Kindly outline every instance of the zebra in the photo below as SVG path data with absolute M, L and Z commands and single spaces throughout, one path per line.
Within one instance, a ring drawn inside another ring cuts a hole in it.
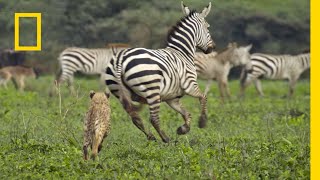
M 67 48 L 61 52 L 58 58 L 59 64 L 60 66 L 58 74 L 56 76 L 56 81 L 58 85 L 64 82 L 67 82 L 70 92 L 74 93 L 73 80 L 74 82 L 74 73 L 78 71 L 88 75 L 95 75 L 100 74 L 101 81 L 103 81 L 104 69 L 114 53 L 127 48 L 128 47 L 116 47 L 118 46 L 112 47 L 108 46 L 109 48 L 90 49 L 86 48 L 72 47 Z
M 290 97 L 293 95 L 295 86 L 297 81 L 302 73 L 310 67 L 310 53 L 306 53 L 295 55 L 275 55 L 256 53 L 251 55 L 252 70 L 246 70 L 242 71 L 240 83 L 241 88 L 240 91 L 240 97 L 244 96 L 245 88 L 253 82 L 254 82 L 256 89 L 260 96 L 264 96 L 260 80 L 261 78 L 276 79 L 289 79 L 289 91 L 287 96 Z
M 146 135 L 148 140 L 156 140 L 154 136 L 151 132 L 146 132 L 145 128 L 138 114 L 138 110 L 135 107 L 135 103 L 144 104 L 148 104 L 150 113 L 150 121 L 160 136 L 163 142 L 169 142 L 169 139 L 164 132 L 160 129 L 159 114 L 161 101 L 165 101 L 170 107 L 181 114 L 185 123 L 177 129 L 177 134 L 186 134 L 190 129 L 191 115 L 182 105 L 179 99 L 186 94 L 200 99 L 201 107 L 201 115 L 199 121 L 199 127 L 204 127 L 207 119 L 206 108 L 206 96 L 200 90 L 196 81 L 197 77 L 194 61 L 194 55 L 197 47 L 206 53 L 210 53 L 215 46 L 208 29 L 209 25 L 204 19 L 210 11 L 211 7 L 211 3 L 200 13 L 192 11 L 181 2 L 181 6 L 185 16 L 169 31 L 167 39 L 167 46 L 163 49 L 158 49 L 154 50 L 142 48 L 132 48 L 120 51 L 116 55 L 108 64 L 106 71 L 106 83 L 112 94 L 118 98 L 131 118 L 135 126 L 141 130 Z
M 205 91 L 206 96 L 209 91 L 212 84 L 213 80 L 217 80 L 222 100 L 224 100 L 225 95 L 230 99 L 230 93 L 228 87 L 228 75 L 232 67 L 239 66 L 245 66 L 246 69 L 251 69 L 250 54 L 249 52 L 253 45 L 243 46 L 238 47 L 237 43 L 229 43 L 227 48 L 218 53 L 214 52 L 209 54 L 196 53 L 195 58 L 195 63 L 197 72 L 199 79 L 207 80 Z

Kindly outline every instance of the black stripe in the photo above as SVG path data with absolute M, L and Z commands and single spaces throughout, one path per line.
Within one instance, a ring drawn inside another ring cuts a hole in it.
M 159 109 L 161 107 L 158 106 L 153 108 L 150 107 L 149 110 L 151 111 L 155 111 Z
M 117 90 L 110 90 L 111 93 L 115 96 L 117 96 L 115 97 L 119 99 L 119 96 L 115 93 L 119 91 Z
M 75 50 L 71 50 L 68 52 L 72 52 L 78 54 L 79 54 L 83 57 L 86 55 L 90 56 L 89 57 L 89 59 L 94 59 L 96 58 L 94 56 L 90 54 L 91 51 L 87 49 L 83 49 L 79 50 L 80 49 L 73 49 Z M 84 58 L 88 59 L 87 57 Z
M 151 99 L 155 97 L 161 95 L 158 93 L 154 93 L 146 97 L 146 99 Z
M 76 50 L 72 51 L 74 50 L 69 51 L 72 52 L 76 53 L 84 59 L 88 61 L 91 65 L 93 68 L 94 66 L 94 62 L 96 62 L 96 58 L 90 54 L 89 55 L 90 51 L 89 53 L 88 50 L 83 51 L 82 49 L 82 51 Z M 87 55 L 90 57 L 85 56 Z
M 131 48 L 131 50 L 132 52 L 131 53 L 128 49 L 124 54 L 125 54 L 123 57 L 123 62 L 125 62 L 129 57 L 134 56 L 140 55 L 143 54 L 147 54 L 151 55 L 150 54 L 146 49 L 137 49 L 133 51 L 132 50 Z
M 148 58 L 140 58 L 138 59 L 132 59 L 127 65 L 125 69 L 125 73 L 126 72 L 132 68 L 138 65 L 143 64 L 155 64 L 157 65 L 168 74 L 168 71 L 166 67 L 165 67 L 160 63 L 156 61 L 152 60 Z
M 268 65 L 265 61 L 258 59 L 252 59 L 253 61 L 257 61 L 263 64 L 268 68 L 271 70 L 271 74 L 273 75 L 274 71 L 272 67 Z M 266 72 L 267 74 L 267 71 Z
M 114 60 L 115 59 L 111 58 L 110 63 L 113 67 L 114 64 Z
M 72 64 L 76 67 L 79 67 L 79 65 L 73 61 L 69 59 L 62 59 L 63 61 L 68 62 Z
M 112 75 L 114 78 L 115 76 L 110 67 L 107 67 L 106 72 L 106 74 Z
M 158 90 L 156 89 L 160 90 L 160 87 L 159 86 L 155 86 L 153 87 L 149 87 L 141 91 L 142 92 L 146 92 L 150 90 Z
M 190 37 L 194 39 L 195 38 L 194 35 L 195 36 L 193 32 L 190 32 L 192 31 L 188 28 L 187 27 L 187 26 L 191 28 L 192 29 L 193 29 L 193 25 L 192 27 L 193 24 L 190 24 L 193 22 L 189 21 L 191 22 L 187 21 L 185 21 L 183 22 L 187 24 L 185 25 L 183 25 L 185 31 L 186 31 L 192 36 L 193 35 L 193 37 Z M 191 40 L 190 38 L 190 42 L 193 42 Z
M 92 52 L 91 50 L 87 49 L 73 49 L 75 50 L 70 50 L 70 52 L 79 53 L 79 54 L 84 53 L 89 56 L 92 58 L 90 59 L 95 59 L 95 57 L 89 53 Z
M 180 42 L 187 46 L 187 47 L 191 52 L 193 48 L 193 47 L 189 46 L 191 45 L 193 46 L 193 44 L 189 44 L 192 42 L 189 36 L 184 32 L 178 28 L 177 27 L 176 32 L 178 32 L 182 37 L 180 37 L 178 38 L 182 40 Z M 186 27 L 182 26 L 182 27 L 184 30 L 187 29 Z M 187 39 L 187 41 L 184 39 L 185 38 Z M 184 38 L 182 38 L 183 36 Z
M 149 107 L 150 106 L 157 104 L 160 104 L 161 103 L 160 99 L 157 99 L 153 101 L 154 102 L 149 103 Z M 153 108 L 152 109 L 155 110 L 161 107 L 159 106 L 157 106 Z M 149 109 L 151 110 L 151 108 Z
M 265 74 L 269 73 L 263 68 L 259 66 L 253 65 L 252 64 L 253 70 L 251 73 L 248 74 L 253 74 L 253 73 L 255 70 L 255 68 L 262 70 L 264 73 Z
M 62 68 L 62 72 L 65 72 L 70 73 L 70 71 L 72 75 L 75 71 L 76 73 L 76 69 L 72 68 L 71 69 L 69 65 L 67 68 L 66 66 L 63 70 Z M 66 71 L 67 70 L 69 71 Z
M 106 85 L 119 84 L 115 81 L 111 80 L 107 80 L 105 81 Z
M 305 62 L 305 60 L 303 56 L 301 57 L 302 59 L 302 66 L 305 67 L 306 67 Z
M 170 37 L 171 41 L 169 42 L 173 45 L 169 46 L 174 49 L 175 49 L 180 52 L 184 52 L 184 54 L 189 54 L 189 52 L 180 44 L 184 43 L 184 44 L 186 43 L 182 37 L 181 39 L 181 37 L 174 34 L 175 35 L 173 35 Z M 176 39 L 178 42 L 172 40 L 172 39 Z
M 69 56 L 79 61 L 83 67 L 86 65 L 82 60 L 81 58 L 73 54 L 64 54 L 64 56 Z
M 147 81 L 133 85 L 132 87 L 143 85 L 145 85 L 155 83 L 159 83 L 160 81 L 160 79 L 153 79 L 155 80 Z
M 129 81 L 135 78 L 137 78 L 149 75 L 156 75 L 154 74 L 162 75 L 161 71 L 157 70 L 142 70 L 144 71 L 140 71 L 136 73 L 130 75 L 126 80 Z
M 279 60 L 277 58 L 277 57 L 272 57 L 276 59 L 273 59 L 269 56 L 262 54 L 258 55 L 262 57 L 263 57 L 271 62 L 275 65 L 276 68 L 277 66 L 275 61 Z M 279 58 L 280 57 L 278 57 L 278 58 Z
M 97 61 L 96 60 L 93 56 L 91 56 L 88 54 L 86 54 L 90 56 L 90 58 L 86 57 L 84 53 L 83 55 L 84 52 L 78 52 L 78 53 L 82 58 L 86 60 L 91 64 L 92 68 L 94 68 L 94 64 L 96 63 L 93 63 Z

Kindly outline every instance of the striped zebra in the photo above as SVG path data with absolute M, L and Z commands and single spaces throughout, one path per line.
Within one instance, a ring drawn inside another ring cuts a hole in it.
M 203 79 L 207 81 L 205 92 L 206 96 L 211 87 L 213 80 L 217 80 L 222 101 L 226 95 L 230 99 L 230 94 L 228 86 L 228 75 L 232 67 L 239 66 L 245 66 L 246 69 L 251 69 L 250 54 L 249 52 L 253 45 L 243 46 L 238 46 L 237 43 L 229 43 L 227 48 L 218 53 L 214 52 L 209 54 L 196 53 L 195 58 L 195 63 L 197 72 L 199 79 Z
M 260 96 L 264 96 L 260 80 L 261 78 L 276 79 L 289 79 L 289 88 L 288 97 L 292 96 L 294 92 L 294 88 L 296 83 L 300 76 L 306 69 L 310 68 L 310 53 L 305 53 L 297 55 L 274 55 L 266 54 L 256 53 L 251 55 L 252 70 L 248 71 L 242 71 L 240 83 L 241 85 L 240 96 L 244 95 L 245 88 L 252 82 L 254 82 L 256 89 Z
M 146 132 L 145 128 L 138 114 L 138 110 L 134 107 L 134 103 L 149 104 L 150 120 L 153 126 L 157 131 L 163 142 L 169 142 L 169 139 L 164 132 L 160 129 L 159 114 L 161 101 L 165 101 L 170 107 L 181 114 L 186 123 L 177 129 L 177 134 L 186 134 L 190 129 L 191 116 L 182 105 L 179 99 L 186 94 L 200 99 L 201 107 L 201 114 L 199 122 L 199 127 L 204 127 L 206 122 L 206 96 L 201 93 L 196 80 L 197 76 L 194 61 L 194 55 L 197 47 L 210 54 L 215 45 L 212 40 L 208 29 L 209 25 L 204 19 L 208 14 L 211 8 L 211 3 L 200 13 L 192 11 L 181 2 L 182 9 L 186 16 L 177 23 L 168 34 L 167 43 L 166 48 L 154 50 L 142 48 L 133 48 L 120 51 L 109 63 L 106 70 L 107 75 L 106 83 L 111 92 L 122 102 L 124 108 L 131 118 L 134 124 L 146 135 L 149 140 L 155 140 L 154 134 Z
M 75 47 L 71 47 L 66 49 L 59 55 L 58 60 L 60 65 L 59 72 L 56 77 L 56 80 L 58 84 L 65 82 L 67 82 L 70 91 L 74 94 L 73 80 L 74 82 L 74 72 L 80 72 L 88 75 L 92 75 L 101 74 L 101 80 L 103 80 L 104 68 L 110 60 L 115 52 L 125 49 L 125 47 L 114 47 L 108 48 L 92 49 Z

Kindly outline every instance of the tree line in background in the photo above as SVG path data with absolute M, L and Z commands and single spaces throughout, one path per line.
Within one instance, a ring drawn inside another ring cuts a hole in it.
M 72 46 L 88 47 L 92 48 L 105 47 L 107 43 L 127 43 L 134 47 L 160 48 L 164 46 L 167 32 L 183 15 L 180 8 L 180 1 L 172 0 L 161 1 L 156 0 L 67 0 L 12 0 L 10 1 L 0 1 L 0 49 L 13 48 L 14 32 L 14 12 L 42 12 L 42 52 L 27 52 L 27 64 L 38 67 L 44 72 L 54 73 L 57 68 L 57 57 L 64 48 Z M 253 52 L 278 53 L 286 53 L 297 54 L 310 47 L 310 1 L 292 0 L 282 0 L 256 1 L 252 0 L 230 1 L 217 0 L 212 2 L 213 8 L 207 19 L 210 25 L 210 32 L 219 49 L 224 48 L 228 42 L 235 41 L 241 44 L 253 44 Z M 26 27 L 21 35 L 24 44 L 34 44 L 35 38 L 33 21 L 25 21 L 20 27 Z M 198 10 L 207 5 L 209 1 L 185 0 L 185 4 Z

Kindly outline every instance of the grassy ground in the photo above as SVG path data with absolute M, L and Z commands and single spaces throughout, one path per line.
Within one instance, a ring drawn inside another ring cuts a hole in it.
M 59 97 L 48 97 L 48 90 L 52 77 L 43 77 L 36 81 L 32 81 L 24 93 L 16 92 L 11 85 L 8 91 L 0 88 L 0 179 L 17 178 L 60 178 L 69 179 L 79 178 L 138 179 L 142 178 L 157 179 L 214 179 L 267 179 L 309 179 L 310 157 L 309 143 L 310 129 L 310 85 L 308 81 L 300 81 L 297 86 L 295 97 L 289 100 L 281 98 L 287 91 L 287 83 L 281 82 L 263 81 L 266 98 L 259 98 L 253 87 L 249 87 L 245 100 L 239 102 L 236 96 L 239 88 L 238 81 L 231 82 L 230 86 L 233 97 L 231 101 L 225 104 L 220 104 L 216 85 L 213 86 L 208 98 L 208 126 L 204 129 L 198 129 L 197 122 L 199 111 L 198 101 L 190 97 L 183 98 L 184 105 L 191 112 L 193 119 L 191 130 L 187 135 L 177 136 L 175 132 L 178 126 L 183 124 L 182 118 L 165 104 L 161 105 L 161 126 L 171 139 L 169 144 L 162 143 L 158 135 L 158 142 L 147 141 L 145 136 L 134 126 L 115 98 L 111 97 L 112 113 L 112 132 L 106 140 L 98 161 L 83 161 L 81 153 L 83 129 L 83 118 L 88 106 L 89 100 L 88 94 L 90 89 L 99 89 L 98 80 L 77 79 L 79 94 L 78 98 L 70 96 L 65 88 L 61 89 L 63 98 L 60 106 Z M 148 113 L 145 109 L 142 113 L 146 127 L 157 134 L 148 121 Z M 202 90 L 205 83 L 201 82 Z

